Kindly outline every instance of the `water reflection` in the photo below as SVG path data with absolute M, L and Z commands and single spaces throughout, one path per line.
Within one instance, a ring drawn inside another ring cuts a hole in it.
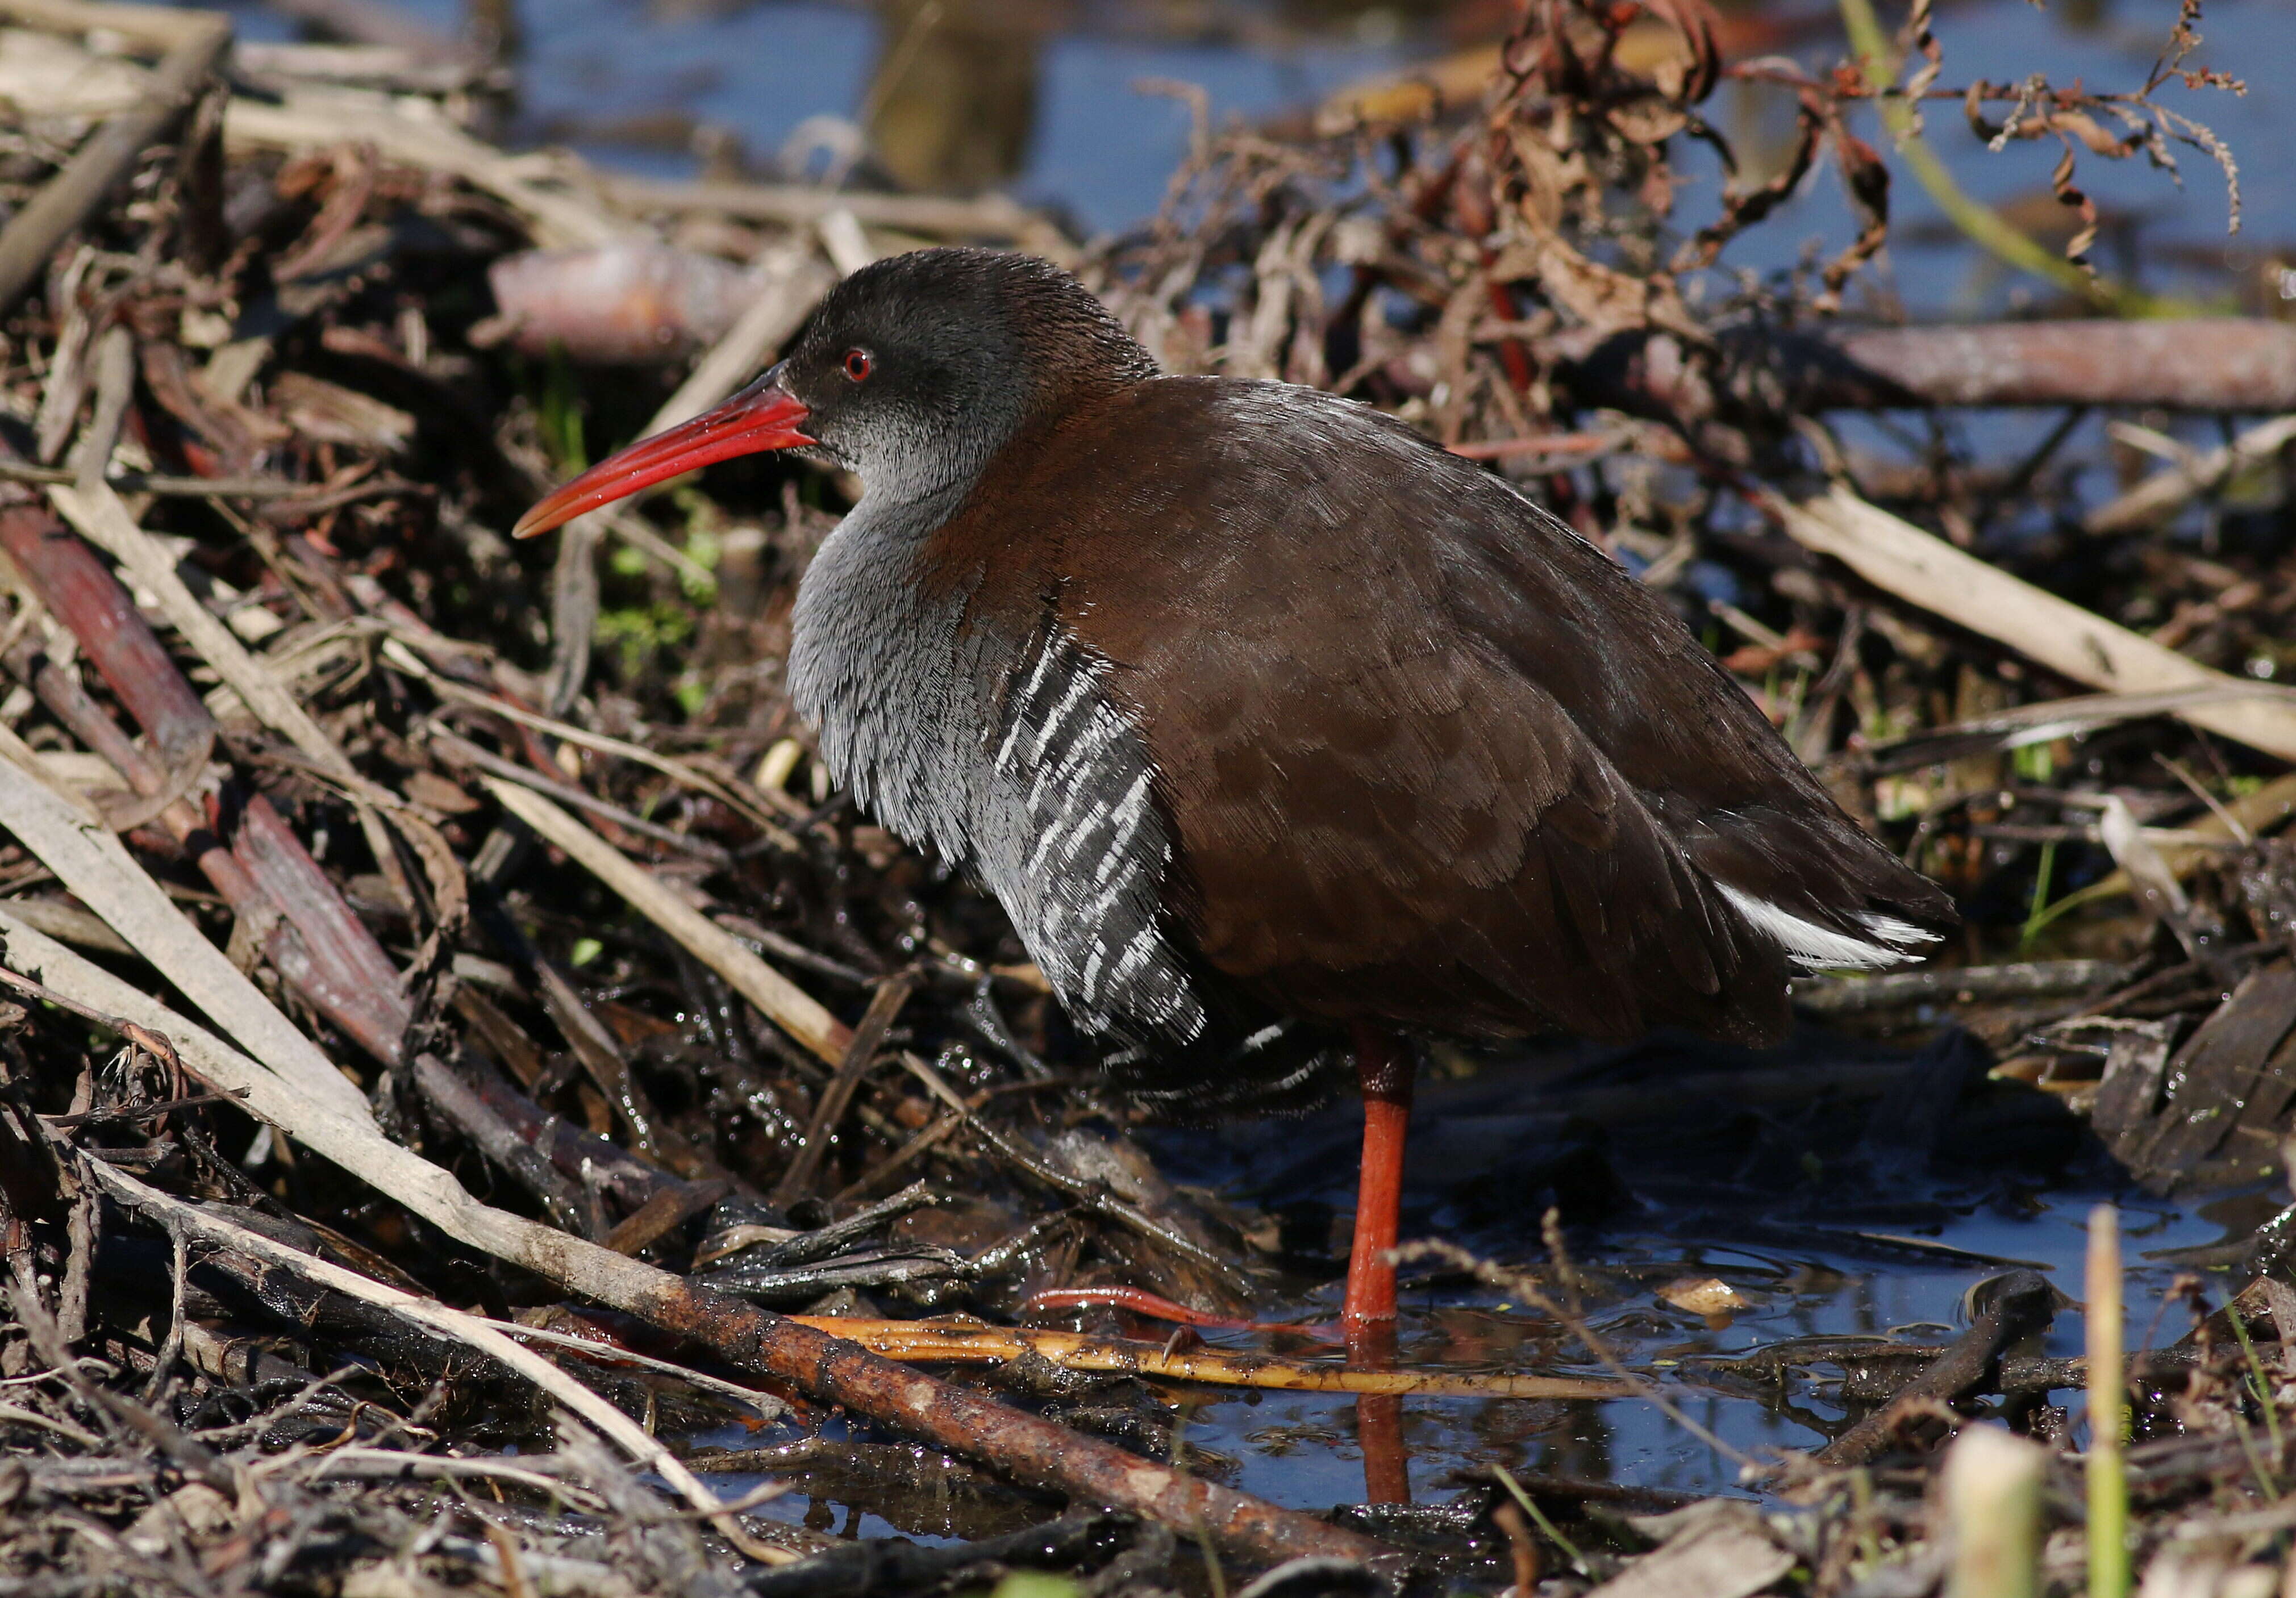
M 1019 174 L 1036 128 L 1041 59 L 1046 42 L 1068 24 L 1070 7 L 1052 0 L 879 0 L 880 45 L 860 119 L 877 161 L 898 185 L 912 190 L 969 194 L 1002 184 Z
M 1798 1350 L 1767 1370 L 1752 1356 L 1808 1338 L 1948 1342 L 1964 1327 L 1964 1296 L 2010 1261 L 2034 1261 L 2062 1288 L 2079 1291 L 2089 1205 L 2115 1192 L 2112 1168 L 2098 1156 L 1884 1170 L 1860 1149 L 1871 1107 L 1861 1102 L 1770 1103 L 1762 1112 L 1783 1139 L 1755 1165 L 1747 1139 L 1672 1132 L 1658 1108 L 1681 1097 L 1653 1074 L 1647 1104 L 1581 1097 L 1577 1116 L 1603 1115 L 1609 1158 L 1632 1201 L 1570 1230 L 1570 1286 L 1553 1275 L 1538 1220 L 1552 1192 L 1519 1185 L 1549 1162 L 1522 1159 L 1471 1171 L 1459 1130 L 1536 1096 L 1523 1078 L 1426 1085 L 1406 1199 L 1405 1237 L 1440 1235 L 1538 1276 L 1540 1291 L 1569 1300 L 1605 1348 L 1664 1387 L 1676 1416 L 1639 1400 L 1575 1402 L 1421 1396 L 1378 1405 L 1337 1395 L 1124 1384 L 1074 1401 L 1119 1410 L 1153 1397 L 1151 1427 L 1171 1425 L 1175 1454 L 1201 1473 L 1290 1507 L 1453 1500 L 1496 1463 L 1522 1479 L 1546 1478 L 1549 1502 L 1582 1497 L 1629 1508 L 1666 1507 L 1665 1493 L 1744 1493 L 1746 1459 L 1819 1447 L 1869 1405 L 1845 1398 L 1838 1368 Z M 800 1493 L 767 1512 L 845 1535 L 976 1537 L 1011 1528 L 1042 1507 L 955 1460 L 937 1464 L 885 1438 L 800 1465 Z M 1404 1367 L 1603 1376 L 1606 1369 L 1574 1332 L 1509 1293 L 1423 1268 L 1404 1275 L 1397 1363 Z M 1316 1118 L 1157 1135 L 1159 1164 L 1174 1181 L 1203 1184 L 1276 1211 L 1348 1201 L 1357 1113 L 1346 1105 Z M 2261 1188 L 2191 1209 L 2124 1192 L 2129 1348 L 2171 1343 L 2187 1328 L 2180 1312 L 2154 1320 L 2179 1273 L 2212 1265 L 2194 1249 L 2245 1234 L 2285 1195 Z M 1321 1270 L 1300 1269 L 1260 1311 L 1269 1318 L 1328 1322 L 1339 1307 L 1338 1256 L 1316 1243 Z M 2081 1317 L 2070 1311 L 2010 1352 L 2057 1357 L 2081 1352 Z M 1521 1203 L 1511 1212 L 1470 1207 L 1461 1194 L 1495 1169 L 1514 1172 Z M 1706 1127 L 1722 1119 L 1720 1101 L 1674 1106 L 1672 1119 Z M 925 1468 L 898 1492 L 882 1462 L 914 1454 Z M 703 1439 L 756 1448 L 803 1434 L 785 1422 L 786 1431 Z M 1252 1333 L 1210 1332 L 1211 1342 L 1244 1350 L 1261 1346 Z M 1604 1079 L 1635 1080 L 1614 1064 Z

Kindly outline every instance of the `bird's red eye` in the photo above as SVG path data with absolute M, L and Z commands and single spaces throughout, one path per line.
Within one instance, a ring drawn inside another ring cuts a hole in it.
M 867 351 L 858 348 L 848 350 L 843 358 L 843 371 L 849 379 L 857 383 L 867 380 L 873 370 L 873 360 Z

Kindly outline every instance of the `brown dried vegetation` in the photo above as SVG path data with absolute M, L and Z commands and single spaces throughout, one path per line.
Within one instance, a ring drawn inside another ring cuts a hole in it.
M 1319 1350 L 1295 1328 L 1244 1357 L 1124 1340 L 1143 1308 L 1219 1326 L 1338 1268 L 1328 1210 L 1243 1208 L 1168 1180 L 1106 1099 L 995 906 L 865 820 L 821 781 L 780 684 L 791 596 L 844 488 L 781 466 L 734 469 L 568 536 L 546 571 L 496 531 L 580 456 L 747 376 L 852 256 L 929 236 L 1013 240 L 1076 265 L 1170 367 L 1289 379 L 1381 405 L 1523 484 L 1675 601 L 1850 808 L 1964 900 L 1968 939 L 1927 971 L 1808 987 L 1814 1019 L 1925 1048 L 1726 1062 L 1589 1086 L 1441 1054 L 1587 1124 L 1653 1127 L 1691 1102 L 1878 1107 L 1819 1160 L 1880 1189 L 1972 1142 L 2088 1150 L 2160 1192 L 2269 1176 L 2296 1108 L 2296 564 L 2277 420 L 2200 449 L 2169 436 L 2169 413 L 2296 411 L 2296 337 L 2276 323 L 2036 322 L 1981 330 L 1841 325 L 1888 238 L 1891 140 L 1852 130 L 1950 98 L 1990 143 L 2054 137 L 2077 263 L 2095 231 L 2073 161 L 2226 149 L 2157 91 L 2229 84 L 2188 68 L 2196 4 L 2137 91 L 1949 86 L 1921 5 L 1902 35 L 1903 88 L 1870 48 L 1822 78 L 1779 59 L 1726 60 L 1704 0 L 1538 0 L 1475 104 L 1338 105 L 1313 133 L 1201 129 L 1155 224 L 1086 247 L 1007 202 L 637 184 L 497 152 L 458 127 L 488 91 L 468 62 L 365 67 L 432 119 L 274 50 L 266 99 L 219 87 L 206 23 L 45 0 L 17 36 L 78 61 L 75 94 L 2 128 L 0 547 L 6 554 L 0 921 L 20 987 L 0 1038 L 0 1592 L 975 1592 L 1024 1567 L 1141 1595 L 1220 1577 L 1218 1560 L 1323 1556 L 1261 1592 L 1357 1591 L 1394 1577 L 1577 1592 L 1621 1570 L 1838 1593 L 1928 1592 L 1942 1569 L 1928 1488 L 1939 1438 L 1982 1413 L 2063 1448 L 2078 1364 L 2034 1349 L 2062 1304 L 2029 1271 L 1991 1280 L 1958 1340 L 1808 1338 L 1652 1377 L 1597 1337 L 1589 1306 L 1650 1297 L 1628 1261 L 1588 1273 L 1517 1215 L 1521 1271 L 1434 1250 L 1443 1272 L 1538 1310 L 1497 1357 L 1546 1367 L 1491 1405 L 1646 1395 L 1765 1393 L 1783 1407 L 1820 1366 L 1849 1411 L 1824 1451 L 1768 1463 L 1784 1519 L 1607 1481 L 1485 1473 L 1441 1504 L 1351 1506 L 1319 1521 L 1231 1489 L 1232 1463 L 1174 1440 L 1187 1380 L 1308 1383 Z M 2236 1307 L 2190 1278 L 2190 1332 L 2130 1362 L 2144 1556 L 2223 1578 L 2285 1556 L 2290 1209 L 2192 1268 L 2238 1273 Z M 1786 161 L 1685 221 L 1685 143 L 1721 143 L 1700 107 L 1730 78 L 1791 93 L 1800 129 Z M 873 1553 L 730 1507 L 677 1463 L 771 1478 L 970 1542 Z M 1823 164 L 1847 183 L 1859 233 L 1828 258 L 1766 280 L 1718 266 Z M 1035 1312 L 1067 1332 L 996 1341 L 1004 1405 L 884 1360 L 978 1358 L 982 1329 Z M 1956 407 L 2063 407 L 2013 459 L 1972 447 Z M 1570 1140 L 1538 1192 L 1600 1207 L 1621 1187 L 1604 1154 Z M 1732 1314 L 1729 1283 L 1689 1276 L 1657 1290 L 1681 1314 Z M 786 1430 L 757 1449 L 693 1454 L 684 1439 L 735 1423 Z M 2128 300 L 2077 272 L 2061 286 L 2075 315 Z M 1838 1188 L 1754 1218 L 1786 1238 Z M 2120 492 L 2084 497 L 2081 451 L 2103 455 Z M 2047 1569 L 2070 1586 L 2081 1548 L 2068 1518 Z M 117 23 L 126 59 L 82 37 Z

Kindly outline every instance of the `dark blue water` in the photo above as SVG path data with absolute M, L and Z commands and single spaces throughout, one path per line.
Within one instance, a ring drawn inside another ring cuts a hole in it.
M 887 44 L 880 20 L 860 8 L 816 4 L 765 4 L 728 15 L 655 20 L 622 0 L 545 0 L 529 5 L 530 49 L 524 78 L 529 117 L 545 122 L 574 111 L 597 115 L 673 108 L 739 133 L 751 152 L 772 152 L 808 117 L 855 117 L 862 106 L 873 62 Z M 1404 65 L 1414 54 L 1407 41 L 1366 46 L 1351 29 L 1281 51 L 1158 43 L 1098 31 L 1055 36 L 1040 57 L 1037 122 L 1015 192 L 1028 199 L 1062 204 L 1089 229 L 1121 229 L 1151 213 L 1188 144 L 1189 114 L 1180 103 L 1136 87 L 1144 79 L 1169 79 L 1201 86 L 1218 116 L 1260 117 L 1314 102 L 1356 79 Z M 599 159 L 631 160 L 634 152 L 593 147 Z M 642 162 L 661 171 L 682 163 L 656 155 Z
M 1788 1406 L 1723 1392 L 1696 1379 L 1700 1356 L 1744 1353 L 1796 1337 L 1897 1333 L 1913 1342 L 1947 1342 L 1965 1323 L 1960 1306 L 1969 1290 L 2003 1267 L 1977 1258 L 1882 1263 L 1851 1252 L 1733 1248 L 1669 1236 L 1661 1213 L 1652 1226 L 1610 1231 L 1583 1263 L 1589 1275 L 1589 1324 L 1626 1364 L 1660 1381 L 1679 1410 L 1742 1455 L 1758 1459 L 1822 1446 L 1844 1410 L 1824 1395 L 1829 1369 L 1788 1384 Z M 1699 1493 L 1743 1491 L 1740 1465 L 1643 1400 L 1575 1403 L 1458 1397 L 1415 1397 L 1406 1402 L 1404 1434 L 1414 1496 L 1439 1503 L 1457 1489 L 1454 1473 L 1485 1464 Z M 1363 1499 L 1364 1479 L 1352 1400 L 1340 1396 L 1168 1386 L 1164 1395 L 1185 1410 L 1186 1444 L 1234 1462 L 1231 1484 L 1283 1505 L 1313 1510 Z M 1496 1354 L 1519 1341 L 1537 1348 L 1554 1328 L 1498 1291 L 1449 1289 L 1406 1301 L 1402 1343 L 1406 1364 L 1476 1370 L 1521 1368 L 1525 1362 Z M 2073 1187 L 2040 1195 L 2030 1214 L 2013 1218 L 1980 1204 L 1924 1233 L 1941 1245 L 2038 1265 L 2069 1298 L 2080 1297 L 2088 1213 L 2103 1192 Z M 2171 1342 L 2190 1326 L 2182 1310 L 2161 1307 L 2178 1266 L 2147 1256 L 2223 1241 L 2226 1228 L 2188 1207 L 2121 1194 L 2128 1348 Z M 1718 1331 L 1661 1302 L 1653 1287 L 1677 1275 L 1720 1276 L 1751 1305 Z M 838 1536 L 920 1535 L 918 1526 L 895 1527 L 865 1507 L 834 1505 Z M 2084 1326 L 2078 1310 L 2061 1313 L 2039 1353 L 2080 1355 Z M 1331 1320 L 1338 1310 L 1337 1288 L 1296 1305 L 1265 1307 L 1280 1319 Z M 761 1512 L 792 1521 L 828 1508 L 796 1493 Z M 1536 1259 L 1535 1234 L 1505 1250 L 1495 1235 L 1477 1240 L 1504 1258 Z M 777 1430 L 758 1439 L 729 1430 L 702 1440 L 738 1448 L 797 1433 Z M 2210 1272 L 2210 1293 L 2218 1300 L 2239 1283 Z M 1600 1365 L 1585 1362 L 1543 1371 L 1602 1376 Z M 1214 1342 L 1248 1349 L 1251 1338 L 1219 1333 Z M 2079 1414 L 2079 1393 L 2052 1395 Z M 755 1484 L 730 1478 L 728 1492 Z

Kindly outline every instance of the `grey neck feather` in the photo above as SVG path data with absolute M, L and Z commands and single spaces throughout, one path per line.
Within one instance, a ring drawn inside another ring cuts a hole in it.
M 824 447 L 862 477 L 865 495 L 819 549 L 800 586 L 792 620 L 790 685 L 795 707 L 819 730 L 823 756 L 835 779 L 889 828 L 914 841 L 929 843 L 959 867 L 970 865 L 977 750 L 966 746 L 979 708 L 961 701 L 984 676 L 959 669 L 960 622 L 968 593 L 937 606 L 925 596 L 918 566 L 927 540 L 964 503 L 997 451 L 1023 423 L 1028 386 L 1001 380 L 1020 364 L 1020 345 L 1007 326 L 989 317 L 971 330 L 983 348 L 870 405 L 848 410 L 820 432 Z M 975 638 L 965 646 L 978 651 L 994 642 Z
M 916 572 L 925 541 L 960 504 L 971 484 L 962 481 L 917 497 L 887 496 L 874 484 L 824 543 L 800 583 L 793 615 L 789 684 L 794 705 L 819 732 L 822 755 L 833 778 L 890 829 L 912 840 L 929 843 L 960 868 L 971 860 L 969 785 L 963 774 L 980 761 L 972 705 L 958 702 L 972 691 L 957 674 L 960 624 L 967 596 L 961 594 L 938 602 L 928 597 Z

